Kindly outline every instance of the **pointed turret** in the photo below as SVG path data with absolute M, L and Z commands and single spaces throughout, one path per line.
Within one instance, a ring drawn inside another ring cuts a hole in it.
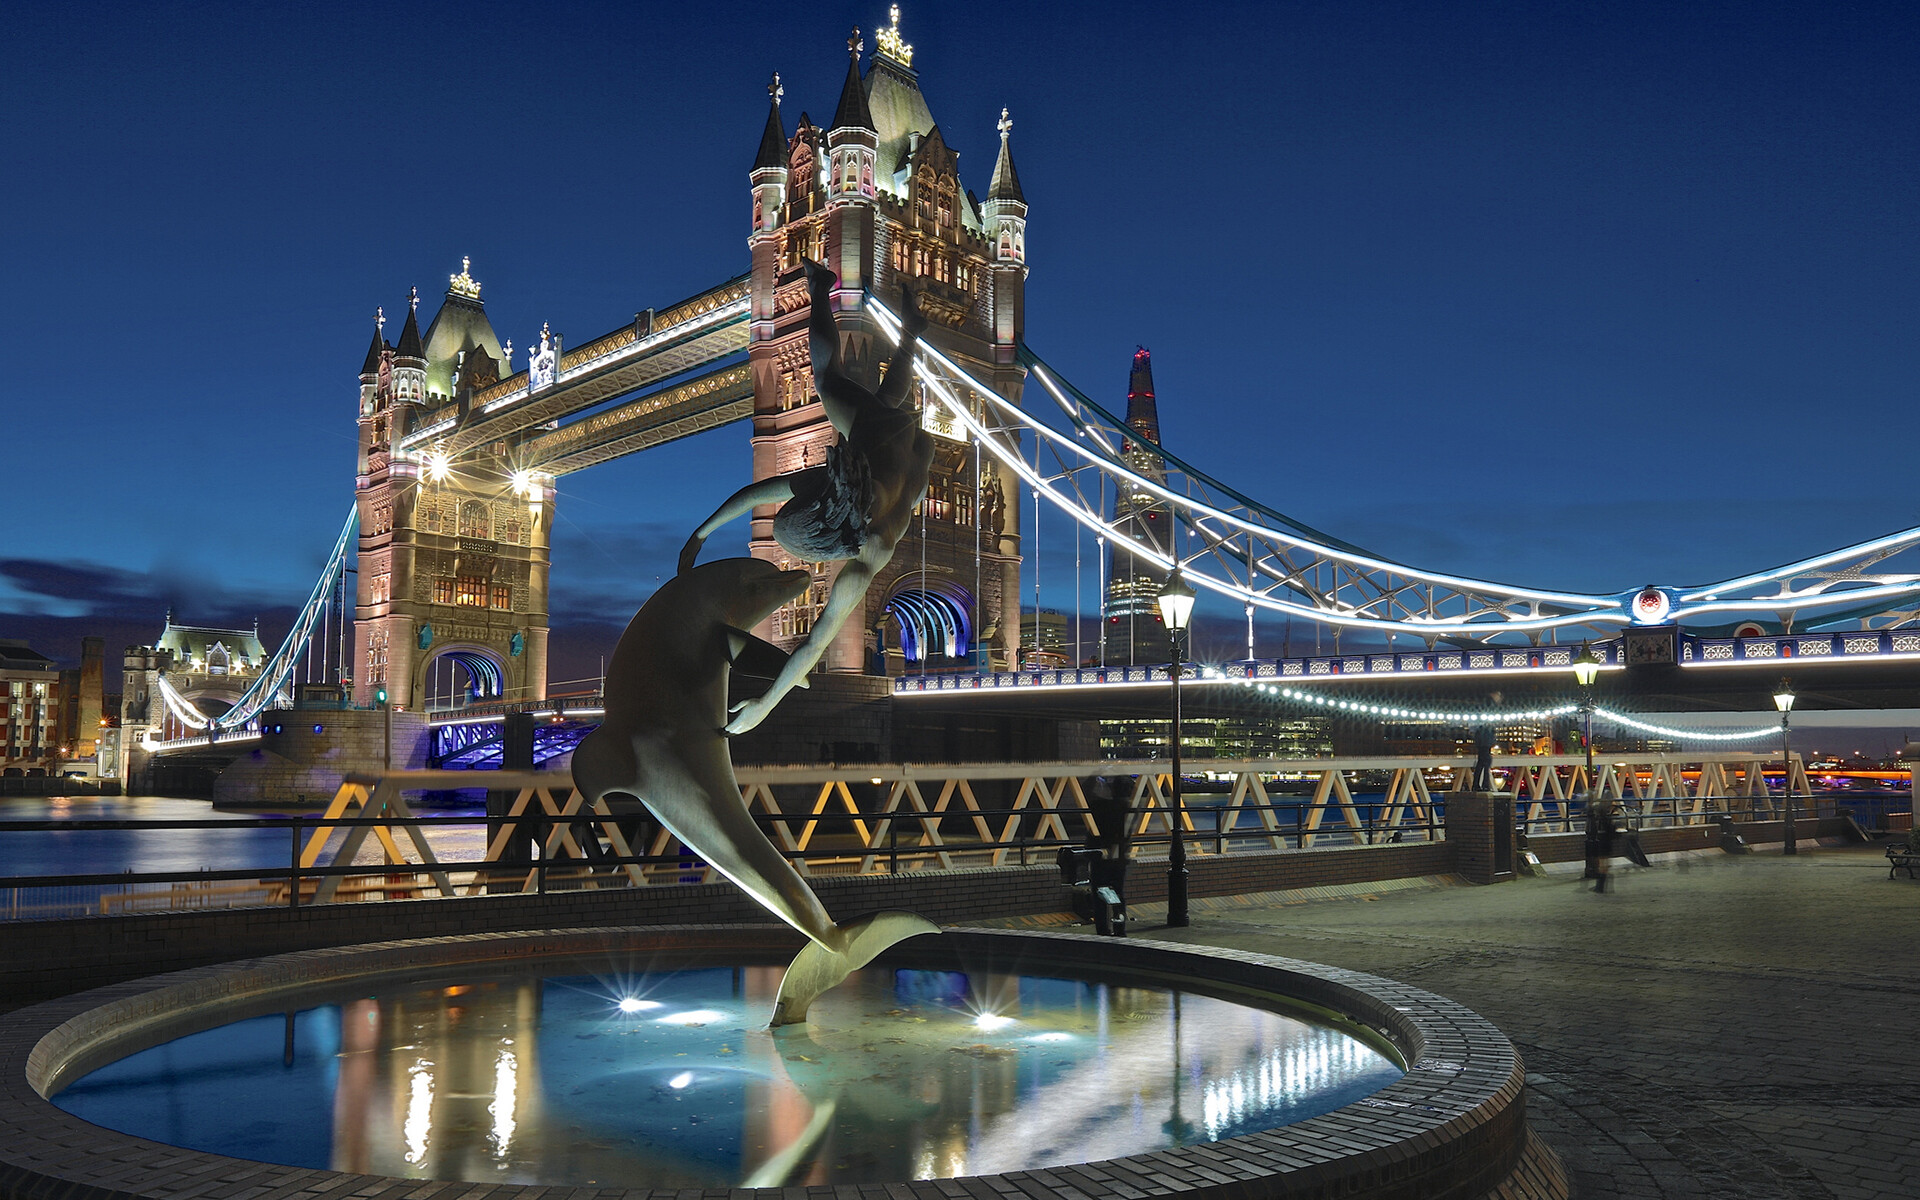
M 989 199 L 1024 203 L 1024 198 L 1011 153 L 1009 136 L 1012 123 L 1004 107 L 1001 122 L 1001 144 L 989 191 Z
M 780 101 L 783 91 L 777 71 L 769 87 L 770 105 L 767 121 L 753 167 L 754 170 L 767 169 L 782 169 L 786 167 L 787 142 L 780 111 Z
M 426 400 L 426 380 L 428 361 L 417 321 L 418 291 L 415 287 L 410 293 L 408 314 L 399 340 L 393 351 L 391 378 L 391 400 L 396 403 L 423 404 Z
M 849 70 L 829 132 L 841 129 L 859 129 L 871 131 L 875 128 L 859 66 L 859 57 L 863 44 L 857 28 L 849 39 Z
M 771 233 L 778 229 L 786 199 L 788 166 L 788 144 L 780 111 L 780 102 L 784 92 L 777 71 L 768 86 L 770 105 L 767 123 L 750 177 L 754 198 L 754 236 Z
M 834 201 L 870 199 L 875 195 L 875 166 L 878 154 L 879 141 L 859 68 L 859 58 L 863 45 L 857 27 L 848 39 L 849 69 L 833 122 L 827 133 L 829 196 Z
M 997 126 L 1001 144 L 988 197 L 982 208 L 981 220 L 992 246 L 997 309 L 1003 305 L 1010 311 L 1022 311 L 1024 307 L 1022 287 L 1027 267 L 1025 256 L 1025 238 L 1028 210 L 1014 165 L 1010 145 L 1010 134 L 1013 124 L 1007 108 L 1003 107 Z M 1022 331 L 1013 325 L 998 322 L 996 332 L 1003 344 L 1011 345 L 1018 341 Z
M 423 344 L 417 320 L 418 292 L 416 287 L 410 296 L 408 313 L 399 342 L 395 348 L 396 358 L 417 360 L 424 366 L 425 358 Z
M 387 348 L 382 335 L 384 320 L 383 309 L 376 309 L 376 328 L 360 374 L 363 380 L 377 376 L 382 355 Z
M 1146 348 L 1138 346 L 1131 365 L 1128 392 L 1127 426 L 1144 441 L 1158 445 L 1160 438 L 1150 354 Z

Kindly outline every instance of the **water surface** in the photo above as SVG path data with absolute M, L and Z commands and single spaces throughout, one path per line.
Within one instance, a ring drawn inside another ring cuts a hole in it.
M 976 1175 L 1116 1157 L 1272 1128 L 1348 1104 L 1400 1078 L 1399 1065 L 1337 1028 L 1204 996 L 1047 977 L 868 968 L 816 1002 L 809 1025 L 772 1033 L 762 1028 L 780 979 L 780 967 L 725 967 L 626 977 L 493 978 L 382 990 L 196 1033 L 133 1055 L 78 1080 L 53 1102 L 87 1121 L 155 1140 L 243 1158 L 392 1176 L 497 1182 L 670 1187 L 858 1183 Z

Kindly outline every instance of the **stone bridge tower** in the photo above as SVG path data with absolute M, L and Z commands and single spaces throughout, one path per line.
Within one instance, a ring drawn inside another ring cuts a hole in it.
M 465 260 L 423 338 L 413 296 L 397 345 L 385 342 L 381 315 L 360 375 L 357 580 L 352 683 L 353 703 L 368 706 L 385 687 L 390 703 L 406 709 L 425 708 L 432 683 L 459 701 L 545 699 L 552 480 L 516 469 L 513 439 L 485 445 L 452 459 L 430 443 L 409 451 L 401 446 L 408 433 L 464 416 L 474 394 L 510 371 L 511 344 L 504 351 L 485 314 L 479 288 Z
M 832 267 L 841 281 L 833 301 L 846 364 L 868 387 L 877 384 L 892 347 L 861 308 L 861 292 L 869 289 L 898 312 L 902 280 L 913 279 L 931 325 L 923 339 L 1016 403 L 1026 375 L 1016 356 L 1023 329 L 1026 208 L 1008 146 L 1011 123 L 1001 111 L 1001 149 L 985 203 L 961 186 L 957 157 L 931 116 L 899 27 L 897 6 L 863 76 L 859 32 L 849 39 L 848 73 L 832 120 L 822 129 L 802 113 L 792 134 L 785 130 L 776 75 L 768 119 L 750 176 L 753 201 L 750 361 L 754 379 L 753 477 L 756 481 L 820 463 L 835 434 L 813 392 L 808 349 L 809 294 L 801 264 L 808 257 Z M 1017 646 L 1020 545 L 1018 490 L 998 462 L 976 451 L 935 405 L 926 417 L 937 443 L 928 496 L 916 525 L 869 591 L 863 621 L 848 623 L 822 662 L 835 672 L 875 671 L 883 646 L 888 673 L 974 661 L 1004 667 Z M 760 633 L 785 648 L 803 640 L 829 589 L 838 564 L 812 563 L 815 581 L 807 596 L 775 614 Z M 772 507 L 754 512 L 751 554 L 794 566 L 772 535 Z

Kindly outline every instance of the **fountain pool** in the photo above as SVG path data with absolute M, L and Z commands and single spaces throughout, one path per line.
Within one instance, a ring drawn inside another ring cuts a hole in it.
M 183 1197 L 213 1176 L 264 1189 L 334 1179 L 487 1183 L 496 1196 L 567 1184 L 638 1196 L 787 1185 L 874 1185 L 933 1200 L 952 1177 L 988 1177 L 1070 1196 L 1210 1190 L 1224 1180 L 1259 1181 L 1268 1194 L 1365 1194 L 1365 1180 L 1489 1192 L 1529 1154 L 1519 1061 L 1495 1030 L 1457 1005 L 1390 981 L 1287 960 L 1085 936 L 954 930 L 909 941 L 819 1001 L 808 1024 L 770 1033 L 763 1025 L 795 936 L 783 928 L 654 927 L 437 938 L 291 954 L 135 981 L 9 1014 L 0 1030 L 0 1196 L 57 1182 L 71 1195 Z
M 997 1173 L 1117 1157 L 1257 1132 L 1337 1109 L 1396 1081 L 1404 1072 L 1379 1046 L 1332 1022 L 1177 990 L 1043 976 L 870 967 L 821 998 L 804 1028 L 766 1030 L 780 966 L 702 966 L 641 974 L 485 976 L 398 987 L 351 988 L 325 1003 L 244 1019 L 173 1039 L 88 1073 L 52 1098 L 62 1110 L 109 1129 L 211 1153 L 294 1165 L 413 1178 L 581 1185 L 712 1187 L 863 1183 Z

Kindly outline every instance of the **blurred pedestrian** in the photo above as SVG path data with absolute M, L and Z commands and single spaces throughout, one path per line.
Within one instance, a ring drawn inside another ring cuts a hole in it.
M 1611 891 L 1609 868 L 1619 831 L 1620 811 L 1616 799 L 1602 795 L 1589 799 L 1586 811 L 1586 833 L 1587 875 L 1595 880 L 1592 890 L 1597 894 Z

